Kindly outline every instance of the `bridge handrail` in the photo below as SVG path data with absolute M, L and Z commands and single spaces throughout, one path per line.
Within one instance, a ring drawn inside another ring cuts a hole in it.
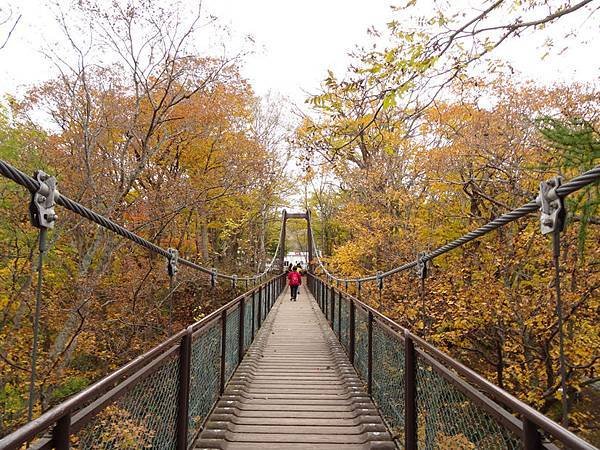
M 481 237 L 505 225 L 540 209 L 540 201 L 538 196 L 522 206 L 502 215 L 482 226 L 428 253 L 421 255 L 417 260 L 411 261 L 382 273 L 374 275 L 352 278 L 347 278 L 339 277 L 329 272 L 320 259 L 318 250 L 315 243 L 315 253 L 318 265 L 324 272 L 327 276 L 335 281 L 347 283 L 359 283 L 371 281 L 377 281 L 406 270 L 417 267 L 420 262 L 424 263 L 442 255 L 480 237 Z M 556 188 L 556 193 L 559 198 L 563 198 L 576 191 L 582 188 L 600 180 L 600 165 L 590 170 L 585 172 L 566 182 Z
M 22 445 L 35 439 L 65 418 L 69 417 L 69 435 L 79 430 L 96 415 L 100 412 L 103 406 L 114 401 L 125 390 L 130 390 L 131 386 L 121 386 L 133 380 L 134 385 L 149 372 L 164 359 L 170 356 L 182 347 L 182 343 L 186 336 L 193 336 L 220 317 L 226 317 L 228 311 L 237 308 L 245 299 L 250 297 L 254 298 L 254 294 L 264 291 L 265 316 L 270 309 L 279 292 L 285 285 L 285 275 L 278 275 L 235 298 L 203 318 L 175 334 L 160 344 L 126 364 L 117 370 L 47 411 L 37 418 L 21 427 L 10 434 L 0 439 L 0 448 L 8 450 L 17 449 Z M 36 449 L 55 448 L 54 437 L 48 437 L 39 442 Z M 101 402 L 89 411 L 84 411 L 90 401 Z M 77 411 L 81 413 L 75 416 L 71 423 L 71 415 Z M 241 324 L 239 330 L 244 331 Z M 260 327 L 260 318 L 257 329 Z M 240 356 L 238 363 L 242 360 Z
M 58 193 L 54 199 L 56 203 L 73 212 L 149 250 L 170 260 L 173 256 L 169 251 L 143 238 L 122 226 L 62 194 Z M 279 252 L 279 244 L 272 260 L 263 272 L 249 277 L 238 277 L 235 275 L 220 273 L 210 268 L 205 267 L 181 257 L 178 258 L 178 262 L 186 266 L 212 276 L 231 281 L 242 281 L 253 282 L 261 279 L 272 269 Z M 0 175 L 5 177 L 28 189 L 32 194 L 44 189 L 44 185 L 34 178 L 29 176 L 5 161 L 0 159 Z
M 576 435 L 488 380 L 415 334 L 352 295 L 339 289 L 334 285 L 314 274 L 308 273 L 309 280 L 308 284 L 323 312 L 333 326 L 333 316 L 338 313 L 330 310 L 335 310 L 336 294 L 338 298 L 337 302 L 344 299 L 350 303 L 350 309 L 362 308 L 370 317 L 368 323 L 369 330 L 367 335 L 370 342 L 367 348 L 372 351 L 372 321 L 378 321 L 402 342 L 411 341 L 417 353 L 439 363 L 442 367 L 433 367 L 439 371 L 445 371 L 444 375 L 455 387 L 464 392 L 470 388 L 464 386 L 465 380 L 476 386 L 481 392 L 471 387 L 467 395 L 475 399 L 477 403 L 508 427 L 512 428 L 518 425 L 523 440 L 527 442 L 526 434 L 532 432 L 530 428 L 533 423 L 536 428 L 544 431 L 569 448 L 579 450 L 593 450 L 597 448 Z M 355 327 L 354 320 L 350 318 L 349 325 L 350 340 L 348 354 L 350 359 L 354 364 L 354 339 Z M 505 406 L 521 416 L 522 421 L 512 421 L 501 405 L 491 404 L 495 401 Z M 371 392 L 372 363 L 368 366 L 367 382 L 369 393 Z M 546 443 L 545 448 L 556 449 L 554 445 Z M 484 397 L 482 393 L 491 396 L 494 400 Z M 372 361 L 372 355 L 368 355 L 368 359 Z M 449 371 L 446 367 L 450 367 L 454 372 Z M 348 315 L 355 316 L 352 311 Z M 526 446 L 525 448 L 540 448 Z M 326 303 L 332 301 L 331 306 Z M 332 292 L 331 297 L 327 291 Z

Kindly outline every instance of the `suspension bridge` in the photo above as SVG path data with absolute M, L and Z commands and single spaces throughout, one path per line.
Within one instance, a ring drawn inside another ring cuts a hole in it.
M 374 282 L 381 290 L 387 277 L 413 268 L 424 286 L 429 261 L 531 213 L 540 211 L 541 233 L 552 235 L 558 320 L 562 328 L 559 255 L 561 233 L 565 217 L 564 197 L 600 180 L 600 166 L 564 183 L 559 177 L 541 184 L 539 195 L 526 204 L 445 245 L 386 272 L 353 279 L 335 277 L 321 261 L 313 237 L 310 212 L 289 214 L 284 211 L 278 249 L 264 272 L 248 277 L 224 274 L 181 257 L 176 249 L 164 249 L 59 193 L 55 178 L 38 171 L 33 178 L 0 160 L 0 174 L 31 191 L 30 213 L 32 224 L 39 229 L 39 263 L 35 329 L 39 324 L 43 260 L 47 251 L 46 232 L 57 223 L 56 205 L 63 207 L 165 258 L 172 281 L 180 264 L 206 274 L 213 285 L 219 280 L 247 284 L 246 292 L 89 387 L 56 406 L 0 440 L 0 449 L 112 449 L 131 448 L 182 449 L 308 449 L 395 448 L 560 449 L 591 449 L 596 448 L 526 404 L 347 292 L 349 283 L 355 285 L 359 294 L 363 283 Z M 298 302 L 289 302 L 283 266 L 287 221 L 291 219 L 306 220 L 310 266 Z M 30 398 L 34 397 L 35 367 L 33 363 Z M 564 386 L 564 357 L 561 344 L 561 366 Z M 34 333 L 33 356 L 37 345 Z

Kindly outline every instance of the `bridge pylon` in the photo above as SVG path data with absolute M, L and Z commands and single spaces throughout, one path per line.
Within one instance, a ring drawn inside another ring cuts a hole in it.
M 304 213 L 289 213 L 284 209 L 282 213 L 282 230 L 280 246 L 281 252 L 281 263 L 282 269 L 286 253 L 285 246 L 287 236 L 286 234 L 287 230 L 286 225 L 287 220 L 292 219 L 302 219 L 306 220 L 307 228 L 308 265 L 308 271 L 312 273 L 314 266 L 313 262 L 314 256 L 314 245 L 310 219 L 311 215 L 310 210 L 307 209 Z

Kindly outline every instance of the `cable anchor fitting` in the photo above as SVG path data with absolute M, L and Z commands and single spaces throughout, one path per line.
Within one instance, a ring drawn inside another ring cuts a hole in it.
M 235 289 L 236 289 L 237 279 L 238 281 L 238 277 L 235 273 L 233 276 L 232 274 L 232 280 L 231 278 L 232 284 L 232 288 Z
M 40 170 L 34 172 L 34 177 L 40 184 L 38 190 L 32 194 L 30 205 L 30 219 L 33 226 L 42 229 L 52 229 L 58 217 L 55 212 L 55 200 L 59 195 L 56 178 L 51 176 Z
M 211 277 L 210 281 L 211 285 L 213 288 L 216 286 L 217 274 L 217 270 L 214 268 L 212 268 L 211 271 Z
M 173 277 L 177 274 L 178 270 L 178 262 L 179 254 L 177 249 L 173 248 L 168 248 L 167 251 L 169 255 L 167 263 L 167 269 L 169 277 Z
M 559 197 L 556 191 L 562 184 L 562 177 L 558 176 L 546 181 L 540 183 L 540 190 L 538 198 L 536 200 L 540 207 L 541 216 L 540 217 L 540 227 L 542 235 L 564 230 L 566 215 L 566 210 L 563 198 Z
M 376 279 L 378 288 L 380 291 L 383 290 L 384 284 L 383 273 L 380 271 L 378 271 L 376 275 Z
M 417 276 L 421 279 L 425 279 L 427 276 L 428 269 L 427 260 L 425 259 L 426 253 L 423 253 L 423 252 L 418 254 L 417 259 L 416 272 Z

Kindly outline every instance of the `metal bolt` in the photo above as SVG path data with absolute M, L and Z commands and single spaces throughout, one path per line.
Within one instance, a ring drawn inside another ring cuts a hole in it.
M 42 196 L 40 196 L 39 198 L 38 196 L 37 202 L 41 204 L 45 202 L 46 201 L 46 197 Z

